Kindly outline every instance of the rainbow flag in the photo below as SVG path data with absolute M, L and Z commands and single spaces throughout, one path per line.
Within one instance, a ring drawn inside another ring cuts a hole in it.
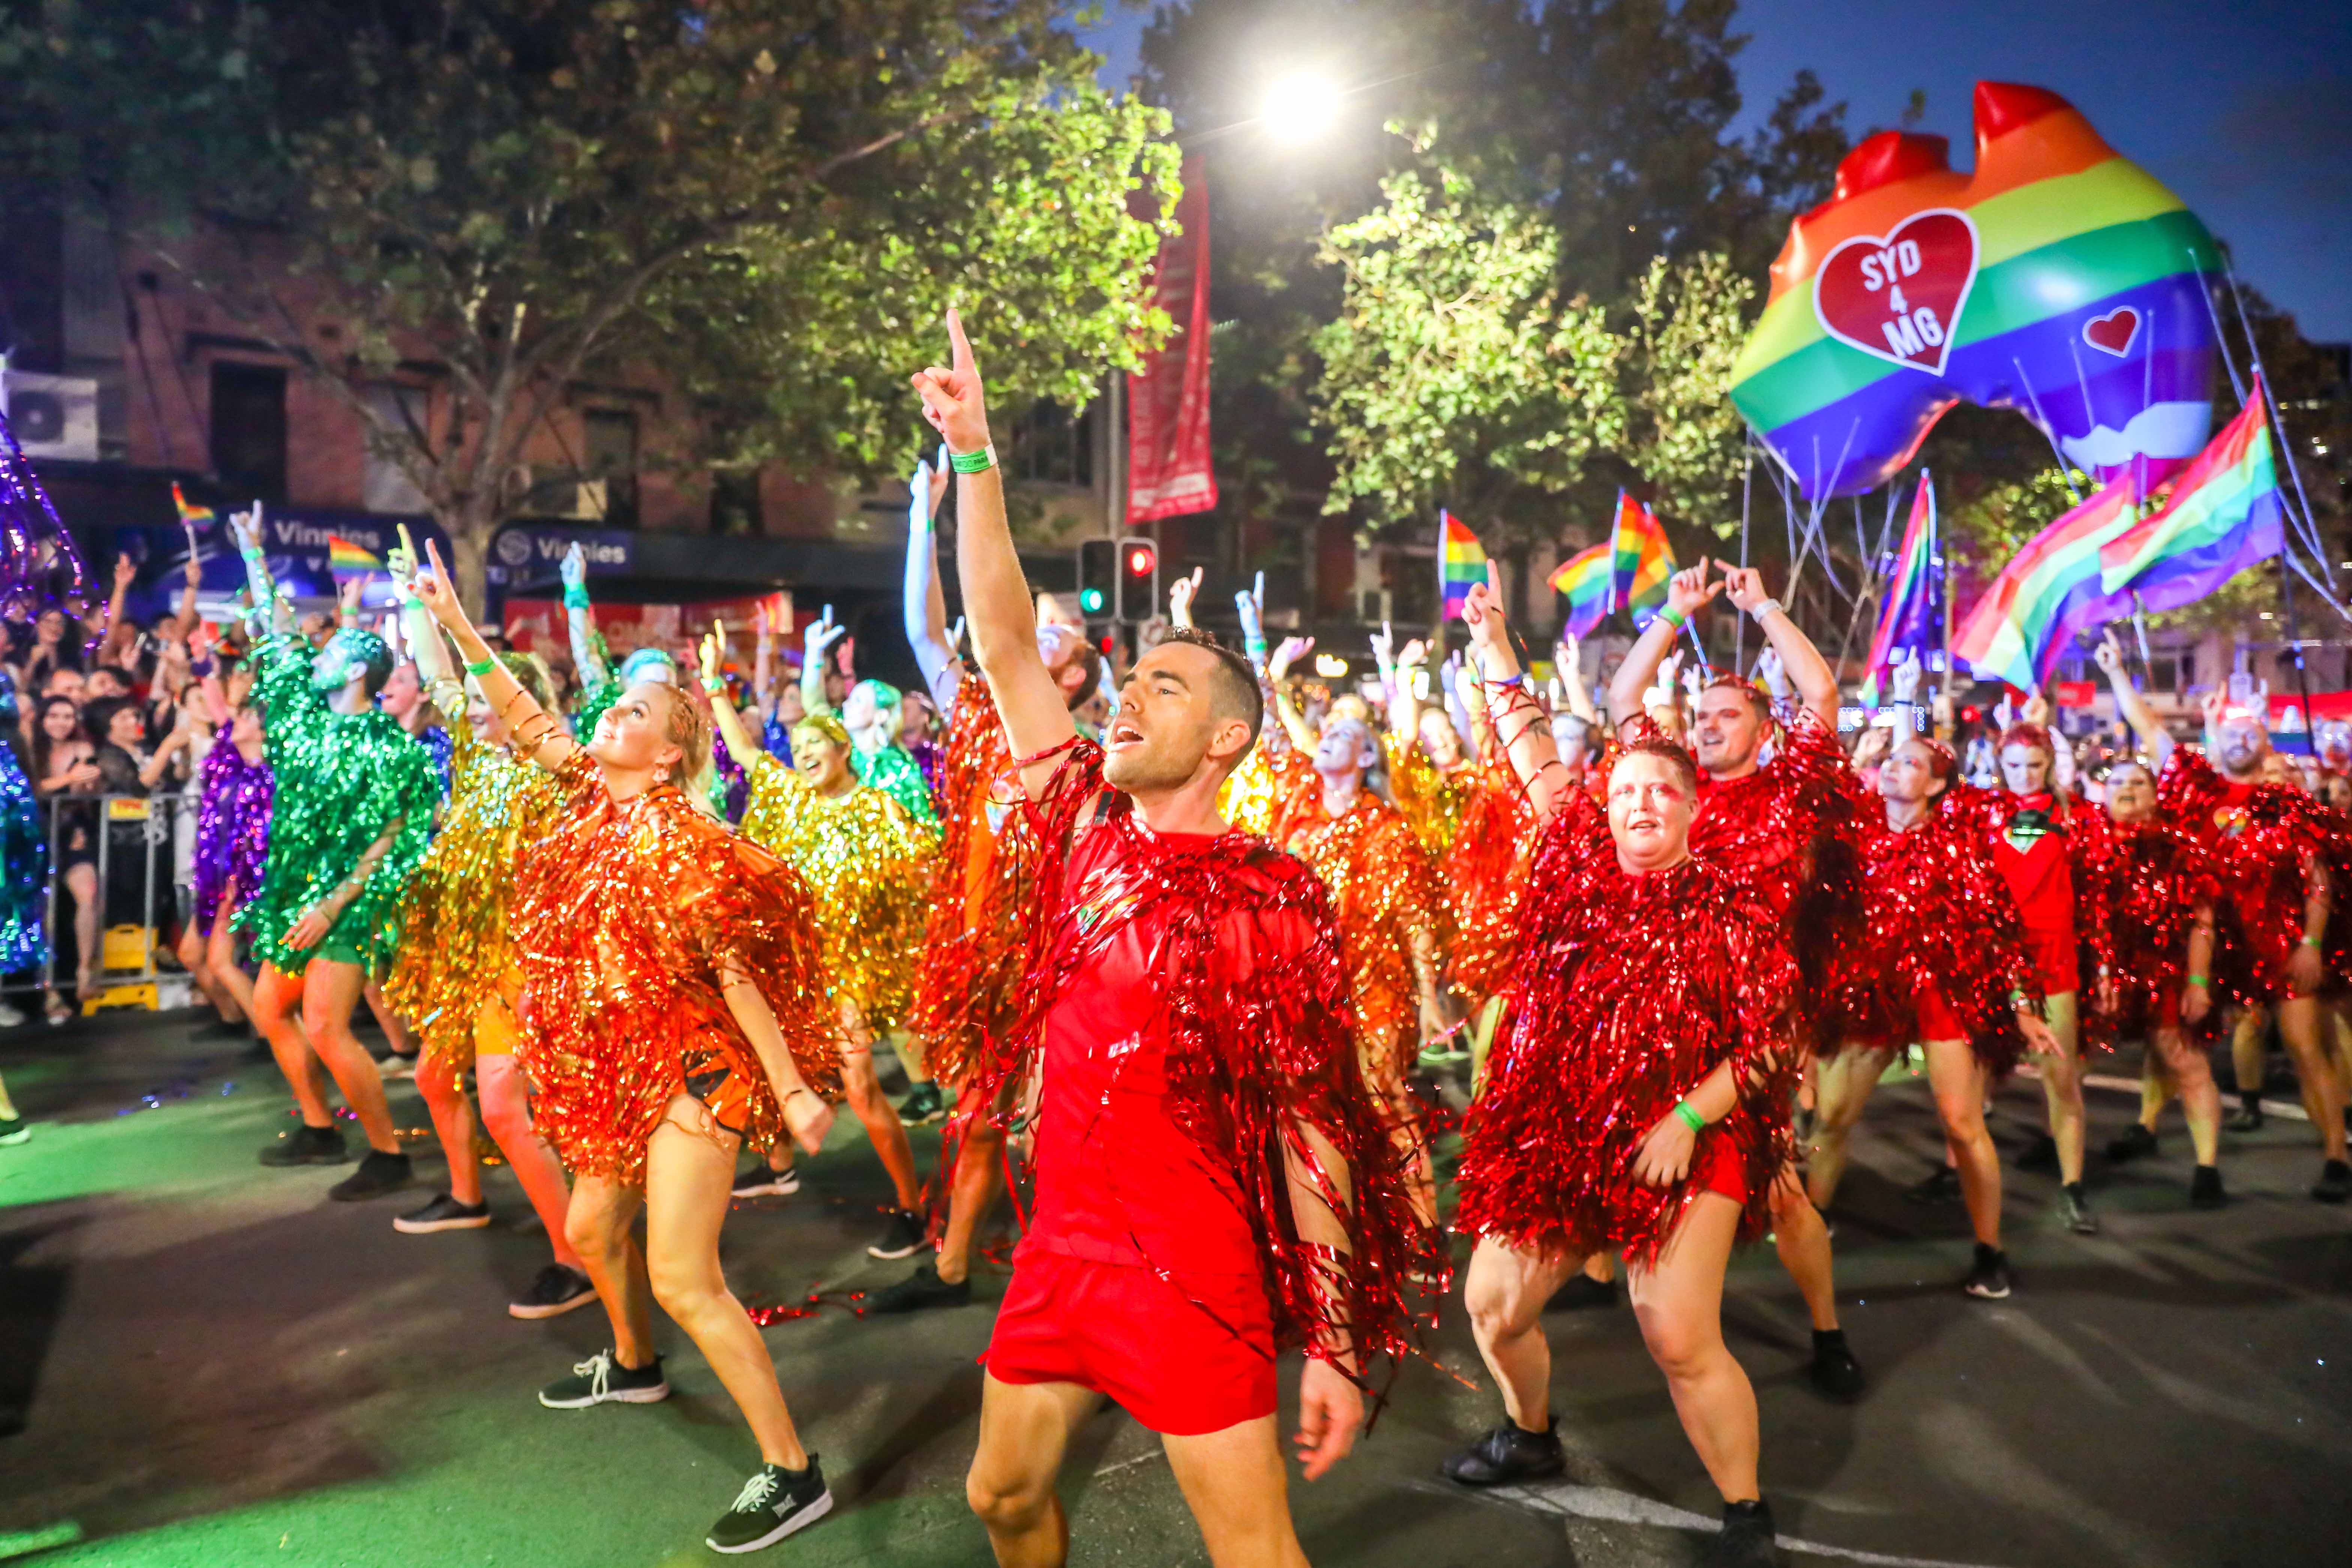
M 1487 580 L 1487 558 L 1475 532 L 1442 509 L 1440 513 L 1439 578 L 1444 618 L 1460 618 L 1470 588 Z
M 2136 487 L 2127 475 L 2061 515 L 2021 549 L 1956 629 L 1951 651 L 1983 678 L 2001 679 L 2023 690 L 2043 686 L 2058 657 L 2076 632 L 2129 612 L 2128 595 L 2108 595 L 2101 586 L 2100 549 L 2129 530 L 2137 520 Z
M 2245 568 L 2283 552 L 2284 503 L 2279 489 L 2263 387 L 2259 376 L 2242 410 L 2181 473 L 2164 504 L 2127 531 L 2106 542 L 2101 549 L 2102 587 L 2110 594 L 2134 594 L 2150 613 L 2179 607 L 2210 595 Z
M 348 576 L 358 576 L 385 572 L 385 565 L 383 560 L 359 545 L 331 532 L 328 535 L 330 572 L 338 581 Z
M 1551 587 L 1570 599 L 1564 628 L 1567 635 L 1579 637 L 1589 636 L 1603 622 L 1612 607 L 1614 544 L 1605 542 L 1583 551 L 1560 566 L 1549 580 Z
M 1655 515 L 1621 490 L 1613 532 L 1613 602 L 1631 610 L 1637 630 L 1644 627 L 1665 601 L 1668 583 L 1677 568 L 1674 552 Z
M 216 515 L 211 508 L 193 505 L 185 499 L 178 483 L 174 481 L 171 486 L 172 497 L 179 521 L 184 528 L 194 531 L 210 527 L 216 521 Z
M 1861 692 L 1863 703 L 1874 709 L 1879 701 L 1882 679 L 1897 650 L 1909 649 L 1924 663 L 1927 651 L 1941 645 L 1944 589 L 1943 563 L 1937 549 L 1936 503 L 1930 478 L 1923 471 L 1874 636 Z

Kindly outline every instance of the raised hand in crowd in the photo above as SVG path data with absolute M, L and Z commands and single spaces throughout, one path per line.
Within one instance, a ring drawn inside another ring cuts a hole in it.
M 1177 628 L 1189 629 L 1195 626 L 1192 610 L 1195 598 L 1203 582 L 1204 570 L 1196 567 L 1191 574 L 1178 576 L 1171 584 L 1169 590 L 1170 623 Z

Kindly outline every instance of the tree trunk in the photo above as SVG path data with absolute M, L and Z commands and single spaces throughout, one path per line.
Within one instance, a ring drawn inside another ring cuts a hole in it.
M 478 624 L 486 612 L 488 552 L 491 535 L 499 521 L 493 497 L 479 493 L 467 496 L 456 507 L 436 512 L 436 519 L 451 539 L 454 559 L 447 563 L 455 577 L 460 601 Z

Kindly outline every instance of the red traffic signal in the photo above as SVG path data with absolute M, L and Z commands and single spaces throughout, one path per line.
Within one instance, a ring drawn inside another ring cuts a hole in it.
M 1159 612 L 1159 556 L 1156 544 L 1149 539 L 1130 537 L 1118 542 L 1119 572 L 1116 606 L 1117 618 L 1126 622 L 1142 622 Z

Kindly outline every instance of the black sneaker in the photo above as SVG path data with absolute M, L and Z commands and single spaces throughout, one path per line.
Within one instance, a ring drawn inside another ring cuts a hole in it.
M 772 1464 L 765 1465 L 746 1482 L 729 1511 L 710 1529 L 705 1543 L 717 1552 L 734 1554 L 758 1551 L 816 1521 L 830 1511 L 833 1500 L 822 1475 L 817 1455 L 811 1453 L 805 1468 L 795 1472 Z
M 1619 1300 L 1614 1282 L 1596 1280 L 1580 1273 L 1554 1293 L 1545 1310 L 1573 1310 L 1608 1308 L 1616 1305 Z
M 1961 1285 L 1965 1294 L 1987 1300 L 2004 1300 L 2011 1295 L 2013 1284 L 2005 1252 L 1980 1243 L 1976 1244 L 1972 1268 Z
M 429 1234 L 442 1231 L 487 1227 L 491 1220 L 487 1202 L 469 1205 L 458 1202 L 447 1193 L 439 1193 L 424 1207 L 394 1218 L 394 1229 L 404 1234 Z
M 1774 1522 L 1768 1505 L 1760 1499 L 1748 1501 L 1725 1504 L 1721 1531 L 1706 1546 L 1702 1559 L 1706 1568 L 1778 1568 L 1783 1560 L 1776 1544 Z
M 529 1321 L 548 1319 L 583 1306 L 596 1299 L 596 1292 L 586 1274 L 564 1265 L 551 1263 L 541 1269 L 523 1296 L 509 1303 L 509 1311 L 512 1318 Z
M 928 1238 L 928 1226 L 925 1215 L 917 1210 L 893 1209 L 883 1237 L 866 1248 L 868 1255 L 877 1259 L 893 1260 L 911 1256 L 924 1246 Z
M 2200 1165 L 2194 1168 L 2189 1192 L 2189 1203 L 2193 1208 L 2214 1209 L 2224 1205 L 2226 1197 L 2221 1174 L 2217 1166 Z
M 940 1279 L 934 1263 L 928 1262 L 919 1266 L 908 1279 L 872 1293 L 865 1303 L 868 1314 L 899 1314 L 934 1308 L 960 1307 L 970 1304 L 972 1293 L 969 1279 L 950 1283 Z
M 2061 1187 L 2060 1205 L 2062 1215 L 2070 1230 L 2076 1235 L 2088 1236 L 2098 1234 L 2099 1222 L 2090 1209 L 2083 1184 L 2077 1182 L 2064 1184 Z
M 730 1188 L 730 1196 L 737 1199 L 773 1195 L 789 1195 L 799 1191 L 800 1183 L 795 1167 L 788 1167 L 781 1172 L 773 1171 L 762 1161 L 737 1178 Z
M 340 1131 L 332 1126 L 318 1129 L 304 1125 L 260 1152 L 258 1163 L 274 1168 L 310 1164 L 340 1164 L 349 1163 L 350 1156 Z
M 1961 1186 L 1956 1168 L 1948 1164 L 1939 1165 L 1925 1179 L 1903 1191 L 1906 1201 L 1919 1205 L 1934 1205 L 1957 1201 L 1961 1195 Z
M 2258 1103 L 2242 1104 L 2240 1109 L 2226 1118 L 2222 1124 L 2224 1130 L 2241 1133 L 2260 1131 L 2265 1124 L 2265 1115 Z
M 0 1121 L 0 1147 L 10 1147 L 21 1145 L 28 1142 L 31 1135 L 31 1123 L 21 1117 L 14 1117 Z
M 2352 1198 L 2352 1164 L 2341 1160 L 2329 1160 L 2325 1163 L 2320 1179 L 2310 1190 L 2310 1194 L 2315 1200 L 2329 1204 L 2340 1205 Z
M 1864 1386 L 1865 1377 L 1848 1344 L 1843 1330 L 1814 1331 L 1812 1334 L 1813 1353 L 1807 1373 L 1815 1389 L 1832 1400 L 1849 1404 L 1859 1397 Z
M 2158 1153 L 2158 1140 L 2153 1130 L 2140 1123 L 2134 1123 L 2106 1145 L 2105 1156 L 2111 1163 L 2121 1163 Z
M 371 1149 L 352 1175 L 329 1189 L 329 1198 L 341 1203 L 364 1201 L 408 1188 L 413 1183 L 412 1163 L 405 1153 L 386 1153 Z
M 190 1037 L 192 1041 L 205 1041 L 226 1039 L 244 1039 L 248 1035 L 249 1026 L 245 1020 L 226 1020 L 215 1016 L 196 1025 L 191 1029 Z
M 2058 1152 L 2053 1136 L 2045 1133 L 2035 1135 L 2015 1160 L 2016 1167 L 2021 1171 L 2053 1171 L 2058 1168 Z
M 943 1094 L 936 1081 L 923 1081 L 914 1085 L 899 1105 L 897 1113 L 902 1124 L 912 1127 L 928 1125 L 944 1119 L 948 1109 Z
M 1456 1483 L 1475 1487 L 1487 1487 L 1559 1476 L 1565 1470 L 1564 1454 L 1557 1435 L 1557 1416 L 1542 1433 L 1528 1431 L 1507 1418 L 1443 1465 L 1443 1473 Z
M 618 1364 L 614 1352 L 606 1350 L 574 1366 L 572 1374 L 544 1387 L 539 1394 L 540 1404 L 551 1409 L 580 1409 L 608 1402 L 650 1404 L 667 1398 L 670 1390 L 662 1373 L 662 1359 L 657 1355 L 646 1368 L 630 1369 Z

